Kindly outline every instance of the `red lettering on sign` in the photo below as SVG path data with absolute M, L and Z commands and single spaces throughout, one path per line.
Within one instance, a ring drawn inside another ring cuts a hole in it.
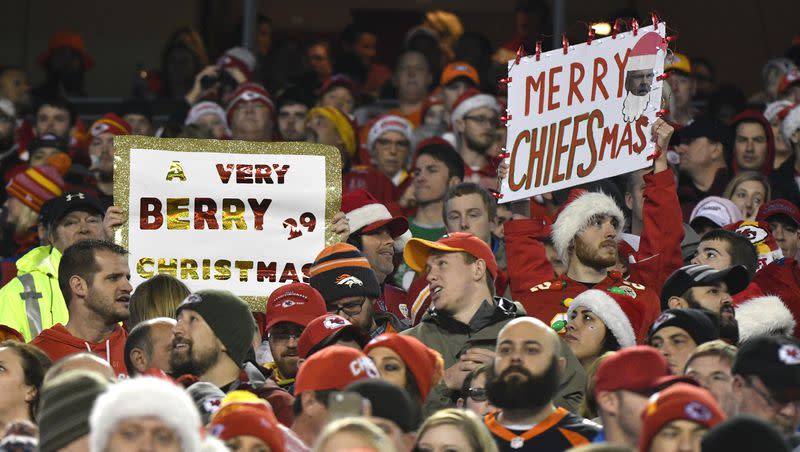
M 584 98 L 579 89 L 579 85 L 583 79 L 585 74 L 585 70 L 582 63 L 578 62 L 575 62 L 570 65 L 570 81 L 567 100 L 567 105 L 571 106 L 573 102 L 573 96 L 577 98 L 579 102 L 583 103 Z M 576 73 L 578 74 L 576 78 Z
M 603 58 L 599 57 L 594 59 L 594 72 L 592 82 L 591 101 L 595 101 L 596 97 L 596 90 L 600 90 L 605 100 L 609 98 L 607 90 L 603 83 L 603 78 L 607 72 L 607 63 Z
M 554 79 L 556 74 L 560 73 L 564 69 L 560 66 L 550 68 L 548 80 L 548 110 L 554 110 L 560 107 L 560 102 L 553 102 L 554 94 L 560 91 L 560 86 L 554 83 Z
M 525 117 L 530 114 L 530 104 L 532 92 L 538 92 L 539 96 L 539 105 L 538 112 L 540 115 L 543 111 L 544 105 L 544 72 L 540 72 L 537 79 L 530 75 L 526 77 L 525 113 Z
M 602 113 L 599 109 L 595 109 L 589 115 L 587 125 L 588 149 L 589 147 L 590 160 L 588 164 L 579 164 L 577 168 L 577 175 L 582 178 L 588 176 L 593 170 L 597 162 L 597 150 L 594 135 L 594 131 L 604 127 L 604 118 Z M 599 123 L 595 127 L 595 122 Z
M 162 204 L 158 198 L 143 197 L 140 201 L 140 229 L 145 230 L 154 230 L 159 228 L 163 225 Z
M 586 113 L 575 116 L 573 124 L 572 134 L 570 142 L 570 150 L 568 156 L 566 176 L 566 180 L 570 180 L 573 171 L 573 167 L 576 147 L 583 145 L 587 140 L 584 138 L 578 138 L 579 126 L 581 122 L 586 121 L 589 117 L 589 113 Z M 590 134 L 591 130 L 587 127 L 586 135 Z M 585 136 L 583 133 L 581 136 Z
M 620 98 L 623 96 L 623 90 L 625 78 L 625 69 L 631 49 L 626 49 L 624 57 L 621 61 L 620 58 L 620 54 L 614 54 L 614 59 L 619 70 L 618 77 L 618 84 L 617 97 Z
M 572 118 L 568 117 L 559 121 L 558 137 L 555 144 L 556 148 L 554 157 L 552 183 L 564 181 L 565 176 L 559 172 L 561 157 L 563 153 L 569 151 L 569 146 L 563 143 L 564 131 L 567 126 L 572 122 Z

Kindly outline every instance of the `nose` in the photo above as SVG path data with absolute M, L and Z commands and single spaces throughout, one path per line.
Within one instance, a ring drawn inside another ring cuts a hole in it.
M 606 239 L 607 238 L 612 238 L 616 237 L 616 229 L 613 224 L 609 221 L 604 224 L 604 230 Z
M 690 263 L 693 264 L 697 265 L 700 264 L 699 259 L 698 261 L 698 256 L 696 256 L 691 259 Z
M 572 320 L 571 320 L 567 323 L 566 328 L 566 330 L 569 332 L 573 332 L 577 329 Z
M 289 334 L 289 339 L 287 344 L 289 348 L 297 348 L 299 339 L 298 335 L 294 334 Z
M 123 281 L 122 290 L 125 292 L 129 293 L 133 291 L 133 288 L 130 282 L 126 277 Z
M 433 269 L 429 271 L 426 277 L 426 280 L 429 282 L 427 283 L 432 283 L 438 280 L 438 277 Z

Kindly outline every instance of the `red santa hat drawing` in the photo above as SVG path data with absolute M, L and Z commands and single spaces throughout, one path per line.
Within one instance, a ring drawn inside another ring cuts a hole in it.
M 650 91 L 654 76 L 653 72 L 657 59 L 658 50 L 666 50 L 666 44 L 663 38 L 656 32 L 650 32 L 643 35 L 632 48 L 627 61 L 625 82 L 626 96 L 623 102 L 623 119 L 627 122 L 635 122 L 644 112 L 650 102 Z

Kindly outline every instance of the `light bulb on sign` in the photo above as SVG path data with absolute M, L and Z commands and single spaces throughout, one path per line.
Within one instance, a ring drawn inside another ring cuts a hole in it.
M 607 22 L 599 22 L 591 25 L 591 27 L 597 35 L 606 36 L 611 33 L 611 24 Z

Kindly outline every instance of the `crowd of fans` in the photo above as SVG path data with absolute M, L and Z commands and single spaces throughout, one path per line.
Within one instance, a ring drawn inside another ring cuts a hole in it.
M 260 16 L 254 50 L 233 46 L 212 62 L 197 31 L 178 29 L 164 49 L 161 68 L 141 79 L 135 97 L 90 123 L 71 100 L 85 96 L 84 75 L 94 63 L 78 33 L 55 33 L 39 61 L 47 76 L 41 86 L 29 87 L 24 69 L 0 67 L 0 168 L 5 184 L 0 234 L 0 450 L 9 451 L 432 451 L 800 451 L 800 208 L 800 41 L 762 67 L 763 89 L 749 97 L 734 85 L 718 84 L 713 66 L 706 59 L 675 53 L 667 61 L 662 103 L 668 113 L 651 126 L 656 149 L 651 168 L 512 203 L 498 203 L 500 182 L 505 175 L 505 91 L 496 83 L 519 47 L 532 49 L 539 6 L 517 9 L 515 37 L 496 50 L 480 35 L 466 31 L 455 13 L 431 10 L 407 35 L 392 69 L 375 61 L 380 33 L 352 24 L 337 42 L 272 42 L 272 22 Z M 110 241 L 128 213 L 114 204 L 114 137 L 128 135 L 257 141 L 308 141 L 337 147 L 343 159 L 341 212 L 332 222 L 342 242 L 320 250 L 303 282 L 290 283 L 271 293 L 264 309 L 257 311 L 228 291 L 191 291 L 173 274 L 160 274 L 132 288 L 127 250 Z M 149 108 L 163 98 L 174 101 L 175 109 L 160 122 Z

